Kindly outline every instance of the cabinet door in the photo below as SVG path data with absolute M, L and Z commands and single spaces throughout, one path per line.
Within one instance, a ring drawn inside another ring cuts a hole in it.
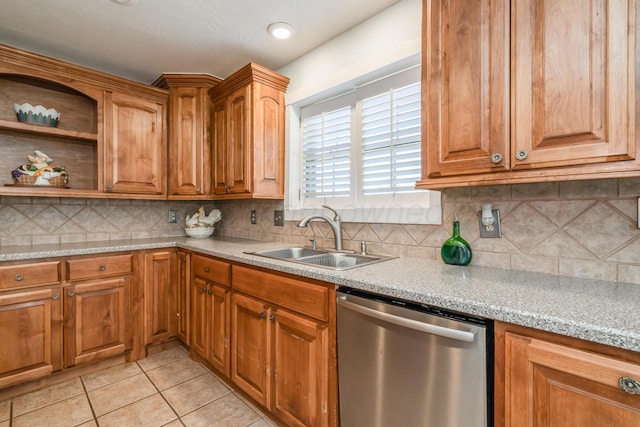
M 462 0 L 433 0 L 423 3 L 423 27 L 425 31 L 422 72 L 423 110 L 423 178 L 505 170 L 509 169 L 509 50 L 508 35 L 509 23 L 508 2 L 504 0 L 493 1 L 487 0 L 472 1 Z
M 210 323 L 211 329 L 210 343 L 211 341 L 210 353 L 208 358 L 212 365 L 227 377 L 230 375 L 230 349 L 229 345 L 230 329 L 229 323 L 230 317 L 230 289 L 223 286 L 215 284 L 211 284 L 209 288 L 211 303 L 211 319 Z
M 271 353 L 270 344 L 270 330 L 268 318 L 270 310 L 262 301 L 239 294 L 233 293 L 231 299 L 232 321 L 231 319 L 233 350 L 232 348 L 231 379 L 236 385 L 259 403 L 269 409 L 271 400 L 269 379 L 270 375 L 269 357 Z
M 190 345 L 190 293 L 191 289 L 190 278 L 190 254 L 182 251 L 177 251 L 177 265 L 176 269 L 178 293 L 177 294 L 177 300 L 175 305 L 177 321 L 177 328 L 176 332 L 178 339 L 188 346 Z
M 166 140 L 163 127 L 165 105 L 124 94 L 105 92 L 105 188 L 109 192 L 160 195 L 166 194 Z
M 209 354 L 209 338 L 211 329 L 209 312 L 210 301 L 211 299 L 208 294 L 208 282 L 198 277 L 193 277 L 191 293 L 192 297 L 191 312 L 192 316 L 191 337 L 191 350 L 196 354 L 203 358 L 207 358 Z
M 62 344 L 62 332 L 61 328 L 62 312 L 60 293 L 60 288 L 47 289 L 9 293 L 0 296 L 0 340 L 2 344 L 0 348 L 0 388 L 47 375 L 61 368 Z
M 205 89 L 201 88 L 178 87 L 171 89 L 169 129 L 170 134 L 169 155 L 170 162 L 169 175 L 169 195 L 187 196 L 210 195 L 211 188 L 210 167 L 210 152 L 205 139 L 206 119 L 205 108 L 207 100 Z
M 144 271 L 143 275 L 144 289 L 144 304 L 145 308 L 144 323 L 144 330 L 145 344 L 152 344 L 168 340 L 175 335 L 176 324 L 175 293 L 176 289 L 172 284 L 172 274 L 173 254 L 170 250 L 161 252 L 143 253 L 143 259 Z
M 212 120 L 216 155 L 214 177 L 214 194 L 218 195 L 250 193 L 252 172 L 251 161 L 253 157 L 251 139 L 252 120 L 251 85 L 247 85 L 236 90 L 226 97 L 215 101 L 213 105 Z
M 214 101 L 211 108 L 211 118 L 210 122 L 211 130 L 211 137 L 213 142 L 214 156 L 213 163 L 214 167 L 213 174 L 213 191 L 215 195 L 222 195 L 227 194 L 230 190 L 230 183 L 228 182 L 229 170 L 231 166 L 228 160 L 227 127 L 227 117 L 228 113 L 227 106 L 227 98 L 223 97 Z
M 258 198 L 262 196 L 273 198 L 284 198 L 284 136 L 285 132 L 284 101 L 284 92 L 280 90 L 254 82 L 253 120 L 254 120 L 252 141 L 253 171 L 253 196 Z
M 512 169 L 583 164 L 631 159 L 635 158 L 635 141 L 633 120 L 635 96 L 634 26 L 635 22 L 635 2 L 631 0 L 566 0 L 548 1 L 525 0 L 515 2 L 512 10 L 513 112 Z
M 276 309 L 270 318 L 274 327 L 273 334 L 273 349 L 274 371 L 273 401 L 272 412 L 289 426 L 328 426 L 328 417 L 326 412 L 328 395 L 328 334 L 327 327 L 282 309 Z
M 124 353 L 126 344 L 126 328 L 129 318 L 125 306 L 125 294 L 130 286 L 130 277 L 108 279 L 64 287 L 65 309 L 65 366 L 76 365 L 119 354 Z
M 561 427 L 632 426 L 640 425 L 640 402 L 637 395 L 629 394 L 620 389 L 618 382 L 621 377 L 633 377 L 640 380 L 640 366 L 610 357 L 597 354 L 511 333 L 505 333 L 505 424 L 512 427 L 553 426 Z

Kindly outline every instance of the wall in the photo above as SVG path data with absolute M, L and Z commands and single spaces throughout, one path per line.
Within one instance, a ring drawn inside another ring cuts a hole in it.
M 361 240 L 367 241 L 371 252 L 440 260 L 439 250 L 443 242 L 450 236 L 454 211 L 461 223 L 461 235 L 470 243 L 473 253 L 472 265 L 541 272 L 553 274 L 640 284 L 640 231 L 637 227 L 637 198 L 640 194 L 640 178 L 551 183 L 529 184 L 450 189 L 443 192 L 443 225 L 412 225 L 343 223 L 344 248 L 359 250 Z M 285 221 L 285 227 L 273 226 L 273 209 L 282 209 L 282 201 L 234 201 L 230 202 L 217 202 L 216 206 L 222 210 L 224 219 L 215 232 L 230 236 L 269 240 L 292 244 L 309 245 L 309 238 L 316 238 L 320 247 L 333 247 L 333 235 L 326 223 L 318 222 L 307 228 L 299 228 L 295 221 Z M 501 213 L 503 237 L 499 239 L 479 238 L 478 212 L 482 203 L 491 202 Z M 250 225 L 250 212 L 253 208 L 258 211 L 258 224 Z

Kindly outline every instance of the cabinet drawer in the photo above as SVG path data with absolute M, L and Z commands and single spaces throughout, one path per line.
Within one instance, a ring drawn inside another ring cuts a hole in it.
M 207 257 L 197 255 L 193 255 L 192 260 L 192 271 L 193 275 L 223 285 L 230 286 L 229 279 L 230 263 L 225 262 Z
M 78 280 L 107 277 L 132 273 L 132 254 L 125 254 L 123 255 L 117 255 L 97 257 L 67 260 L 67 272 L 68 280 Z
M 329 315 L 329 291 L 326 287 L 291 278 L 234 265 L 232 269 L 232 283 L 233 289 L 247 293 L 267 301 L 327 322 Z
M 50 262 L 45 262 L 11 265 L 6 265 L 0 266 L 0 289 L 18 288 L 32 286 L 42 286 L 60 283 L 60 261 L 52 261 Z

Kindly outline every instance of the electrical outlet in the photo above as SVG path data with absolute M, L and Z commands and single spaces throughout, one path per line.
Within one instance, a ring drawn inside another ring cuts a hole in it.
M 274 225 L 277 226 L 284 226 L 284 214 L 283 210 L 275 210 L 274 213 Z
M 492 213 L 494 218 L 494 222 L 490 225 L 486 225 L 482 224 L 482 211 L 478 211 L 478 215 L 480 230 L 480 238 L 502 238 L 501 231 L 500 214 L 498 209 L 492 209 Z
M 177 211 L 175 210 L 169 210 L 168 213 L 168 223 L 177 223 Z
M 257 214 L 256 210 L 251 210 L 251 224 L 257 224 Z

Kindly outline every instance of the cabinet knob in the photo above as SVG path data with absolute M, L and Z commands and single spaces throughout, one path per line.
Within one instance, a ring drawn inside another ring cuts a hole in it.
M 200 188 L 199 186 L 195 188 L 196 192 L 199 193 L 201 192 L 201 186 Z
M 75 295 L 75 291 L 73 290 L 69 290 L 67 294 L 68 294 L 69 297 L 73 297 Z
M 204 270 L 205 272 L 209 272 L 210 270 L 210 268 L 209 267 L 205 267 Z
M 207 290 L 207 294 L 210 295 L 212 295 L 212 291 L 211 288 L 208 288 Z
M 503 158 L 502 154 L 498 153 L 493 153 L 491 156 L 491 162 L 495 164 L 497 164 L 501 162 Z
M 640 382 L 634 378 L 625 376 L 620 378 L 618 382 L 619 388 L 627 393 L 635 395 L 640 395 Z
M 110 183 L 106 185 L 106 189 L 108 190 L 112 190 L 113 189 L 113 185 Z
M 270 321 L 273 322 L 275 321 L 275 317 L 272 313 L 269 318 Z
M 16 274 L 14 278 L 17 281 L 22 281 L 24 278 L 25 277 L 21 274 Z
M 517 160 L 525 160 L 528 156 L 528 152 L 525 150 L 518 150 L 515 156 Z
M 58 293 L 56 293 L 52 295 L 52 299 L 54 300 L 58 300 L 60 298 L 60 294 Z
M 207 288 L 205 285 L 202 289 L 203 293 L 206 293 L 207 292 Z
M 266 314 L 265 312 L 261 312 L 259 316 L 262 320 L 263 319 L 266 318 Z
M 102 272 L 106 270 L 106 266 L 104 265 L 100 265 L 98 269 L 98 270 Z

